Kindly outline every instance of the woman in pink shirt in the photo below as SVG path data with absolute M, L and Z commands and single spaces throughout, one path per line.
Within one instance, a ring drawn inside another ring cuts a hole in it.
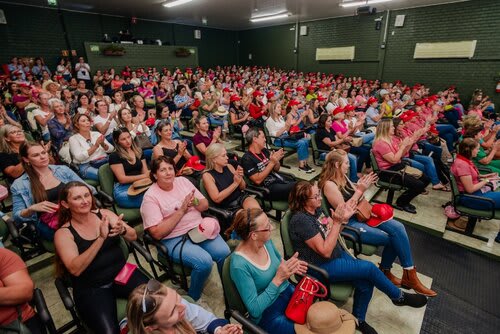
M 396 177 L 392 174 L 384 173 L 383 170 L 400 171 L 406 166 L 402 159 L 409 151 L 413 144 L 412 138 L 406 137 L 396 146 L 393 140 L 395 129 L 391 119 L 382 119 L 377 126 L 376 136 L 372 148 L 373 153 L 376 159 L 378 167 L 382 170 L 378 177 L 384 181 L 403 185 L 406 189 L 396 200 L 395 208 L 411 213 L 416 214 L 416 208 L 410 203 L 415 197 L 424 192 L 430 180 L 424 175 L 419 178 L 406 174 L 402 177 Z
M 151 162 L 151 171 L 150 176 L 153 182 L 152 186 L 146 192 L 140 209 L 144 227 L 156 240 L 161 240 L 174 262 L 179 263 L 191 268 L 191 284 L 188 292 L 189 296 L 195 300 L 199 299 L 205 283 L 212 269 L 213 261 L 217 262 L 220 274 L 224 260 L 230 252 L 229 248 L 225 242 L 219 234 L 220 228 L 218 222 L 211 218 L 203 218 L 201 212 L 208 210 L 208 201 L 193 185 L 189 180 L 183 177 L 176 177 L 175 164 L 171 157 L 160 156 Z M 193 229 L 204 230 L 208 236 L 204 241 L 196 242 L 191 240 L 186 234 Z

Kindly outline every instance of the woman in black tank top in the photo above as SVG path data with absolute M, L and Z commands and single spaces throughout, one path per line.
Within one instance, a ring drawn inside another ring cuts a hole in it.
M 58 257 L 59 273 L 67 272 L 71 278 L 76 308 L 84 323 L 95 333 L 119 333 L 119 328 L 116 309 L 116 298 L 127 298 L 131 291 L 140 284 L 147 282 L 148 278 L 137 268 L 130 277 L 125 285 L 119 285 L 114 282 L 115 278 L 125 265 L 127 260 L 121 248 L 121 237 L 128 241 L 136 240 L 137 235 L 134 229 L 130 227 L 111 211 L 102 209 L 95 212 L 95 202 L 90 190 L 83 182 L 69 182 L 61 192 L 59 223 L 61 227 L 57 231 L 54 238 L 56 253 Z
M 170 157 L 174 160 L 175 164 L 176 170 L 180 170 L 191 156 L 186 147 L 186 143 L 181 141 L 172 139 L 172 125 L 168 122 L 160 122 L 156 128 L 156 133 L 159 139 L 158 144 L 154 147 L 153 152 L 153 160 L 160 156 L 166 156 Z
M 229 162 L 226 150 L 223 144 L 215 143 L 208 147 L 206 154 L 206 172 L 202 175 L 203 184 L 209 197 L 209 201 L 213 202 L 217 206 L 232 212 L 232 216 L 236 214 L 238 210 L 256 208 L 260 209 L 260 205 L 254 198 L 249 196 L 243 192 L 246 186 L 243 176 L 243 170 L 239 165 L 236 170 Z M 227 221 L 221 223 L 221 230 L 225 230 L 225 228 L 229 226 L 232 221 L 232 217 Z

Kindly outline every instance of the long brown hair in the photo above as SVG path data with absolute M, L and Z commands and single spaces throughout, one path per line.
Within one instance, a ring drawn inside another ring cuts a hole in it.
M 39 143 L 26 141 L 20 145 L 19 153 L 21 158 L 21 162 L 24 169 L 29 178 L 30 182 L 31 189 L 34 201 L 34 203 L 39 203 L 47 200 L 47 196 L 46 191 L 40 180 L 40 175 L 35 170 L 31 164 L 24 159 L 24 158 L 28 159 L 28 151 L 33 147 L 39 146 L 44 147 Z
M 114 143 L 116 144 L 115 149 L 118 154 L 121 158 L 126 160 L 131 163 L 132 159 L 127 152 L 119 143 L 119 138 L 121 134 L 126 133 L 130 134 L 130 132 L 126 127 L 120 126 L 114 130 L 112 134 Z M 141 148 L 137 146 L 134 140 L 132 140 L 131 144 L 131 148 L 136 158 L 136 159 L 140 160 L 143 152 Z
M 391 143 L 390 131 L 390 127 L 392 123 L 392 119 L 381 119 L 378 124 L 376 128 L 376 132 L 375 141 L 379 140 L 383 140 L 389 143 Z
M 342 172 L 340 166 L 343 162 L 347 155 L 347 152 L 343 150 L 336 150 L 327 154 L 326 160 L 323 165 L 322 170 L 319 177 L 319 181 L 318 185 L 320 189 L 323 189 L 327 181 L 332 181 L 341 189 L 345 187 L 347 183 L 346 176 Z
M 160 290 L 150 294 L 150 296 L 154 298 L 156 302 L 156 308 L 154 312 L 144 315 L 142 309 L 142 301 L 147 284 L 142 284 L 133 290 L 128 299 L 127 308 L 127 316 L 130 333 L 137 334 L 147 334 L 146 326 L 150 325 L 155 323 L 156 314 L 161 305 L 168 293 L 167 287 L 163 286 Z M 181 321 L 174 325 L 174 332 L 177 334 L 194 334 L 197 332 L 185 317 Z

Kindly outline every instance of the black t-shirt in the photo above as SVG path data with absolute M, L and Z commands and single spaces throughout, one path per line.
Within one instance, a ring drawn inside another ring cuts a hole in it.
M 290 220 L 289 229 L 290 237 L 295 250 L 299 253 L 299 258 L 305 261 L 316 265 L 320 265 L 331 260 L 332 259 L 340 256 L 341 249 L 338 241 L 329 259 L 323 257 L 317 253 L 306 244 L 306 241 L 316 236 L 319 233 L 324 240 L 329 232 L 325 225 L 322 223 L 326 217 L 323 213 L 321 209 L 318 208 L 315 215 L 313 215 L 307 212 L 295 212 Z
M 243 169 L 246 176 L 249 177 L 255 174 L 263 171 L 270 162 L 270 153 L 267 149 L 263 149 L 260 154 L 254 154 L 253 152 L 247 151 L 243 156 L 241 160 L 241 165 Z M 267 186 L 276 182 L 280 182 L 282 179 L 278 173 L 272 172 L 264 179 L 262 185 Z
M 16 179 L 14 179 L 10 177 L 5 174 L 5 169 L 11 166 L 15 166 L 19 164 L 20 163 L 19 156 L 17 153 L 0 153 L 0 169 L 2 172 L 7 178 L 10 183 L 11 183 Z
M 234 175 L 227 166 L 225 166 L 222 173 L 217 172 L 216 170 L 211 170 L 207 172 L 214 178 L 215 184 L 219 192 L 223 191 L 230 186 L 234 181 Z M 241 190 L 238 187 L 227 197 L 218 205 L 224 208 L 228 208 L 236 201 L 237 201 L 242 194 Z
M 140 175 L 142 172 L 142 160 L 145 159 L 144 154 L 142 154 L 140 159 L 136 159 L 136 160 L 135 164 L 131 164 L 125 159 L 120 157 L 118 153 L 114 152 L 110 154 L 109 159 L 109 163 L 110 165 L 117 164 L 122 164 L 124 169 L 125 175 L 127 176 L 131 176 Z
M 316 142 L 318 149 L 328 151 L 330 151 L 331 148 L 326 144 L 323 141 L 324 138 L 329 138 L 332 142 L 335 141 L 335 135 L 336 135 L 335 131 L 331 129 L 329 133 L 325 128 L 318 128 L 315 135 Z

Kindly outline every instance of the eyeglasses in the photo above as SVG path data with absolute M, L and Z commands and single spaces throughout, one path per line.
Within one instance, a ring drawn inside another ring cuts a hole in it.
M 266 229 L 264 229 L 252 231 L 253 232 L 270 232 L 274 230 L 274 227 L 269 221 L 268 226 Z
M 10 131 L 9 134 L 20 134 L 24 132 L 21 130 L 13 130 L 15 131 Z
M 308 197 L 308 199 L 320 199 L 322 198 L 322 194 L 320 191 L 318 194 L 311 196 L 313 197 Z
M 162 288 L 162 284 L 156 280 L 154 279 L 150 279 L 147 284 L 145 289 L 144 292 L 142 300 L 142 309 L 143 315 L 146 315 L 153 312 L 156 308 L 157 306 L 156 299 L 151 296 L 150 294 L 157 292 Z

